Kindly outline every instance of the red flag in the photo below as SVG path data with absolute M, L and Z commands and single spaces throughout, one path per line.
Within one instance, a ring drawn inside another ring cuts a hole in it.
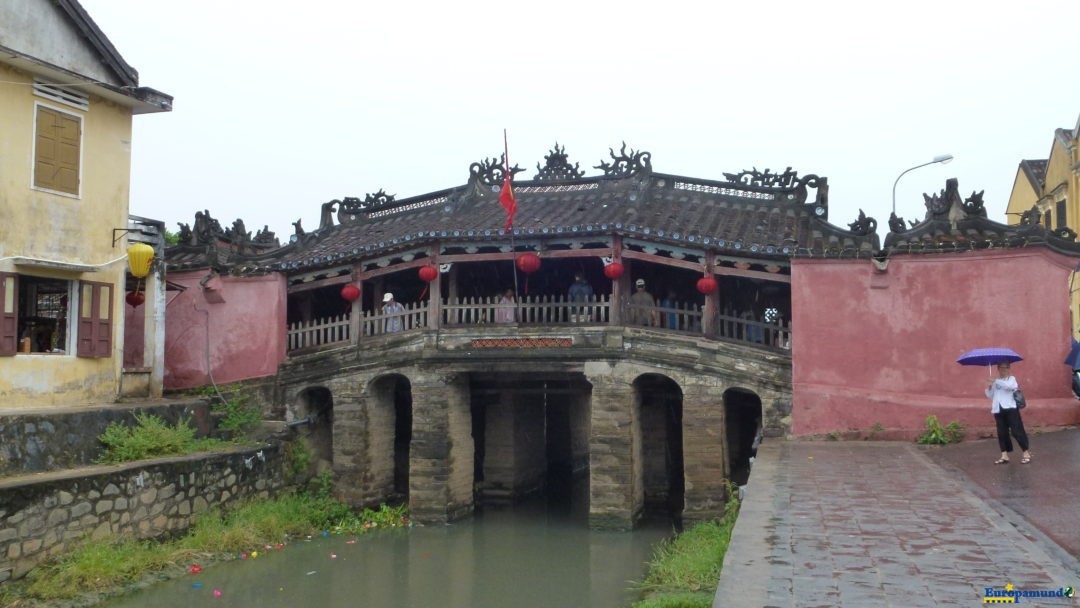
M 513 217 L 516 211 L 516 201 L 512 187 L 512 175 L 507 171 L 499 196 L 499 201 L 507 213 L 507 217 L 505 231 L 509 232 L 513 222 Z

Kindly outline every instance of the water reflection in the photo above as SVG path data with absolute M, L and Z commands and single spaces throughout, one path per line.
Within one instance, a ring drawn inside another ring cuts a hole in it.
M 195 576 L 188 576 L 103 604 L 111 608 L 153 607 L 166 608 L 209 605 L 223 608 L 228 606 L 395 607 L 563 607 L 628 605 L 634 597 L 627 589 L 628 581 L 642 577 L 654 544 L 671 533 L 670 521 L 649 521 L 630 533 L 589 531 L 584 515 L 538 501 L 509 508 L 487 508 L 473 518 L 447 526 L 413 528 L 407 532 L 388 531 L 360 536 L 354 544 L 347 543 L 353 536 L 318 537 L 260 557 L 216 565 Z M 221 589 L 221 597 L 214 599 L 213 589 Z

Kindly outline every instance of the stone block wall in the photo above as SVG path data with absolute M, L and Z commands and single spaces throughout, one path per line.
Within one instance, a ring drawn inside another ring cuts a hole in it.
M 0 480 L 0 581 L 21 577 L 41 562 L 71 549 L 86 537 L 97 539 L 115 535 L 131 535 L 148 538 L 186 529 L 200 513 L 216 507 L 227 507 L 248 498 L 267 499 L 285 487 L 283 456 L 278 445 L 210 455 L 205 454 L 131 463 L 119 466 L 97 467 Z
M 189 419 L 201 437 L 207 435 L 212 427 L 209 403 L 203 399 L 157 405 L 52 408 L 39 410 L 11 410 L 9 414 L 0 415 L 0 476 L 51 471 L 93 464 L 104 449 L 98 438 L 110 424 L 117 422 L 128 425 L 135 425 L 134 412 L 141 412 L 158 416 L 171 425 L 183 418 Z

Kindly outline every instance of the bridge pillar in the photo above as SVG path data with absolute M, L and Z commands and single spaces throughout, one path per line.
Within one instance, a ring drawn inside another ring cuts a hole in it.
M 724 410 L 721 387 L 695 383 L 683 386 L 683 439 L 685 487 L 683 517 L 684 522 L 695 522 L 717 517 L 723 513 L 726 496 L 725 485 L 725 461 L 727 452 Z
M 418 523 L 446 523 L 470 514 L 473 509 L 474 454 L 468 381 L 465 375 L 422 372 L 411 378 L 412 386 L 413 429 L 409 463 L 409 488 L 411 517 Z
M 610 375 L 590 375 L 587 370 L 587 377 L 592 385 L 591 397 L 590 468 L 590 528 L 631 529 L 640 516 L 644 501 L 643 477 L 641 460 L 642 442 L 640 422 L 637 412 L 636 396 L 632 385 Z
M 335 494 L 338 499 L 353 505 L 367 506 L 378 502 L 381 497 L 372 497 L 365 480 L 365 472 L 368 468 L 368 448 L 365 407 L 365 400 L 358 387 L 350 386 L 344 382 L 335 382 L 330 387 L 333 398 L 332 456 Z

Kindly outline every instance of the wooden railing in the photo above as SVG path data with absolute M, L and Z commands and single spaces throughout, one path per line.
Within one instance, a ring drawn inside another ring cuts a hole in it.
M 441 323 L 448 326 L 453 325 L 494 323 L 500 324 L 538 325 L 594 324 L 608 324 L 610 320 L 610 295 L 590 296 L 585 301 L 573 302 L 562 296 L 527 296 L 517 301 L 495 297 L 485 298 L 468 298 L 444 302 L 441 306 L 442 314 Z
M 340 343 L 346 343 L 350 341 L 350 315 L 346 314 L 313 320 L 306 323 L 302 321 L 289 325 L 287 331 L 287 347 L 289 351 L 294 351 Z
M 381 309 L 374 311 L 364 311 L 361 316 L 361 336 L 369 336 L 398 333 L 427 327 L 428 309 L 428 301 L 415 303 L 403 304 L 401 312 L 385 313 Z
M 454 327 L 483 324 L 517 326 L 611 325 L 612 303 L 609 295 L 599 295 L 574 303 L 564 296 L 527 296 L 516 301 L 496 297 L 456 298 L 443 301 L 437 309 L 439 327 Z M 715 316 L 711 332 L 705 334 L 704 311 L 700 305 L 689 303 L 654 306 L 644 306 L 627 303 L 622 310 L 622 323 L 627 326 L 640 326 L 780 349 L 791 349 L 791 324 L 761 322 L 745 318 L 719 314 Z M 433 314 L 428 302 L 404 304 L 401 311 L 386 314 L 382 309 L 360 313 L 358 335 L 353 339 L 349 314 L 288 325 L 288 348 L 290 352 L 362 340 L 366 337 L 407 332 L 430 327 L 429 314 Z

